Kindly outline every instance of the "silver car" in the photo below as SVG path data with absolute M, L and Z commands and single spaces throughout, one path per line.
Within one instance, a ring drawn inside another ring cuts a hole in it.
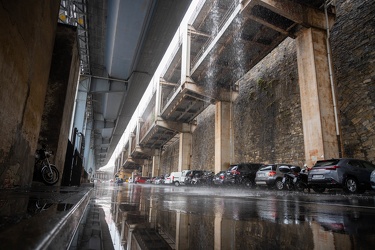
M 292 167 L 299 167 L 294 165 L 288 164 L 266 164 L 268 165 L 264 165 L 256 172 L 255 182 L 257 186 L 266 186 L 272 188 L 276 188 L 277 190 L 281 190 L 283 189 L 283 185 L 282 180 L 284 176 L 284 174 L 290 172 Z
M 339 158 L 337 159 L 333 159 L 317 161 L 316 163 L 309 172 L 308 177 L 308 185 L 316 192 L 324 192 L 326 188 L 343 188 L 344 191 L 350 193 L 362 193 L 367 189 L 371 189 L 370 178 L 371 174 L 375 169 L 375 165 L 369 162 L 363 160 L 348 158 Z
M 370 178 L 370 182 L 372 189 L 375 189 L 375 170 L 371 172 Z

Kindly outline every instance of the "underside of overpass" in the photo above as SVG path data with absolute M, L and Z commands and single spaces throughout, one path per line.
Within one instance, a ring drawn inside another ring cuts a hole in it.
M 132 166 L 140 164 L 136 159 L 150 159 L 155 151 L 177 139 L 180 133 L 191 133 L 195 125 L 194 119 L 209 105 L 221 102 L 230 102 L 235 98 L 238 91 L 237 81 L 247 72 L 287 37 L 296 38 L 301 31 L 310 28 L 318 28 L 324 30 L 325 24 L 323 8 L 325 0 L 245 0 L 241 1 L 223 0 L 206 0 L 196 1 L 195 12 L 191 15 L 188 27 L 178 27 L 191 1 L 156 0 L 152 1 L 122 1 L 118 0 L 100 1 L 76 1 L 62 0 L 60 10 L 60 22 L 74 22 L 78 27 L 81 62 L 81 74 L 80 81 L 84 87 L 79 90 L 85 92 L 86 104 L 84 113 L 86 122 L 81 129 L 87 129 L 85 158 L 92 154 L 94 168 L 98 169 L 108 163 L 144 92 L 153 77 L 159 78 L 160 88 L 155 92 L 134 131 L 128 147 L 132 148 Z M 168 63 L 160 76 L 153 75 L 171 40 L 178 30 L 179 42 L 171 54 Z M 334 9 L 329 7 L 330 24 Z
M 219 137 L 218 147 L 215 151 L 215 170 L 220 172 L 228 161 L 228 156 L 222 154 L 230 149 L 225 147 L 222 142 L 229 140 L 228 124 L 223 125 L 223 121 L 229 120 L 230 112 L 227 103 L 235 99 L 238 92 L 238 80 L 284 40 L 288 37 L 298 38 L 299 44 L 307 43 L 317 48 L 313 41 L 305 38 L 304 33 L 316 30 L 323 38 L 317 43 L 325 43 L 324 36 L 328 25 L 333 25 L 334 15 L 334 8 L 328 5 L 324 8 L 324 1 L 283 1 L 275 0 L 223 1 L 206 0 L 199 3 L 187 26 L 179 28 L 178 41 L 168 62 L 160 76 L 155 76 L 158 81 L 154 94 L 131 135 L 117 164 L 126 168 L 132 168 L 136 165 L 142 165 L 142 160 L 150 159 L 166 145 L 176 139 L 180 138 L 180 157 L 179 170 L 189 168 L 188 162 L 189 152 L 182 152 L 190 148 L 183 145 L 191 143 L 191 133 L 194 129 L 195 125 L 194 119 L 210 104 L 216 104 L 216 112 L 221 122 L 216 121 L 215 146 Z M 323 141 L 315 142 L 311 145 L 305 144 L 307 156 L 312 151 L 334 156 L 337 149 L 337 142 L 333 135 L 335 134 L 333 111 L 330 107 L 331 103 L 321 103 L 322 110 L 303 110 L 306 120 L 310 120 L 310 116 L 316 113 L 320 115 L 329 114 L 321 119 L 331 121 L 323 125 Z M 298 50 L 302 53 L 299 57 L 299 71 L 313 75 L 304 83 L 301 76 L 300 85 L 303 94 L 303 86 L 310 86 L 314 79 L 315 70 L 319 70 L 320 74 L 328 76 L 328 69 L 329 65 L 321 64 L 321 69 L 317 65 L 317 51 L 306 51 L 299 46 Z M 322 93 L 329 94 L 331 90 L 328 77 L 323 80 L 325 87 L 318 90 L 316 96 Z M 303 98 L 314 104 L 316 100 L 310 100 L 307 93 Z M 308 137 L 312 134 L 307 128 L 304 132 Z M 316 156 L 310 155 L 309 162 Z M 314 65 L 314 69 L 305 65 Z
M 87 125 L 78 126 L 78 132 L 87 129 L 86 137 L 90 139 L 85 147 L 91 149 L 92 153 L 85 153 L 86 159 L 91 154 L 94 159 L 93 166 L 97 169 L 107 164 L 116 146 L 136 108 L 154 73 L 189 5 L 192 0 L 139 0 L 135 1 L 107 0 L 61 0 L 59 19 L 62 22 L 78 26 L 78 36 L 81 62 L 80 91 L 85 93 L 82 98 L 87 98 L 87 103 L 84 114 Z

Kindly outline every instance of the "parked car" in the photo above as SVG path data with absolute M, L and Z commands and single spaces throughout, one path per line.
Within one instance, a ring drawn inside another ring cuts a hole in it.
M 235 164 L 230 166 L 228 170 L 227 169 L 226 174 L 224 182 L 228 184 L 232 184 L 243 185 L 251 188 L 255 186 L 255 181 L 256 173 L 262 165 L 263 164 L 257 163 L 238 163 L 240 164 Z
M 370 178 L 371 174 L 375 169 L 375 165 L 370 162 L 358 159 L 348 158 L 336 158 L 338 159 L 321 160 L 316 162 L 309 172 L 308 177 L 308 185 L 316 192 L 324 192 L 326 188 L 343 188 L 344 191 L 350 193 L 362 193 L 367 189 L 371 189 L 371 185 Z
M 164 184 L 164 176 L 158 176 L 154 178 L 152 183 L 155 184 L 159 185 L 160 184 Z
M 284 176 L 284 174 L 290 172 L 292 167 L 293 168 L 299 168 L 301 167 L 295 165 L 289 164 L 268 164 L 264 165 L 257 171 L 255 181 L 256 185 L 261 186 L 266 186 L 270 188 L 274 188 L 278 190 L 282 190 L 283 189 L 283 185 L 282 180 Z
M 148 181 L 149 177 L 142 177 L 137 176 L 134 180 L 135 184 L 141 183 L 144 184 L 142 183 L 147 183 L 147 179 Z
M 164 183 L 167 184 L 175 184 L 173 185 L 178 186 L 182 184 L 185 184 L 185 180 L 186 174 L 189 170 L 182 170 L 184 171 L 177 172 L 173 172 L 167 177 L 165 179 Z
M 372 172 L 370 177 L 370 181 L 372 189 L 375 189 L 375 170 L 373 171 Z
M 216 185 L 223 185 L 225 184 L 224 180 L 225 182 L 226 171 L 222 170 L 224 171 L 219 171 L 218 173 L 214 175 L 213 180 L 213 184 Z

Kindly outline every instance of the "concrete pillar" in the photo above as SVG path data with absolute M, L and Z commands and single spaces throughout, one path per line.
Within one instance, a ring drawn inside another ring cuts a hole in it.
M 225 102 L 221 101 L 216 103 L 215 120 L 215 173 L 219 172 L 219 171 L 228 169 L 229 166 L 232 160 L 231 157 L 233 155 L 231 152 L 233 148 L 232 146 L 231 129 L 231 107 L 230 102 Z
M 331 84 L 330 79 L 327 48 L 326 41 L 326 31 L 320 29 L 310 28 L 301 31 L 296 40 L 297 48 L 297 55 L 299 80 L 303 126 L 305 152 L 306 164 L 310 167 L 318 160 L 325 158 L 339 157 L 338 138 L 336 134 L 336 127 Z
M 191 154 L 192 138 L 192 134 L 189 132 L 182 132 L 181 134 L 180 132 L 179 149 L 179 156 L 178 167 L 178 171 L 187 170 L 191 168 Z
M 149 168 L 149 162 L 148 160 L 144 160 L 144 164 L 142 166 L 142 177 L 148 177 L 149 175 L 149 171 L 150 173 Z
M 183 32 L 182 36 L 182 50 L 181 69 L 181 83 L 187 82 L 189 78 L 190 80 L 190 64 L 191 64 L 190 60 L 190 56 L 191 52 L 190 53 L 191 47 L 191 35 L 189 31 L 187 26 L 186 26 Z
M 152 167 L 152 176 L 159 176 L 160 174 L 160 150 L 155 150 L 153 158 Z

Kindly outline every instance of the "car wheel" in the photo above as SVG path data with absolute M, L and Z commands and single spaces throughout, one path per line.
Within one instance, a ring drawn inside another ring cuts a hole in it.
M 174 184 L 177 188 L 180 184 L 179 182 L 174 182 Z
M 358 182 L 355 178 L 351 177 L 349 177 L 345 180 L 344 187 L 344 191 L 348 193 L 355 193 L 359 192 L 359 189 Z
M 255 185 L 254 182 L 250 181 L 252 180 L 246 179 L 245 179 L 243 183 L 244 186 L 248 188 L 254 188 Z
M 321 187 L 313 187 L 312 190 L 313 188 L 314 192 L 319 193 L 323 193 L 325 190 L 325 188 Z
M 275 183 L 275 188 L 278 190 L 283 190 L 284 186 L 281 179 L 277 179 Z

